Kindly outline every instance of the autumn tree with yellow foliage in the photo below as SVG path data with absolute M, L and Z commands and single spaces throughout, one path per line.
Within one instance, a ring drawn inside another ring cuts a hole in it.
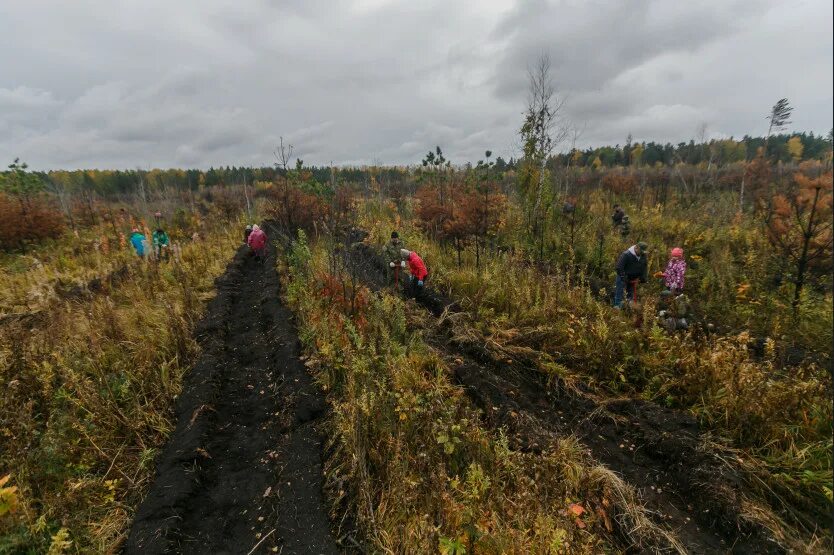
M 833 242 L 832 237 L 832 172 L 828 171 L 815 178 L 799 173 L 794 174 L 795 190 L 787 195 L 775 195 L 773 202 L 773 212 L 767 222 L 768 237 L 771 243 L 793 267 L 794 294 L 792 304 L 795 312 L 799 305 L 803 288 L 807 282 L 810 273 L 830 274 Z

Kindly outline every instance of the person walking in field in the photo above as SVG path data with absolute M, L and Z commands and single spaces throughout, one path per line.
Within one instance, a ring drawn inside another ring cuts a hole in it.
M 138 228 L 133 228 L 131 233 L 130 242 L 134 249 L 136 253 L 140 258 L 144 258 L 145 254 L 145 243 L 146 239 L 143 233 L 142 234 Z
M 152 242 L 157 260 L 166 260 L 167 262 L 169 251 L 168 251 L 170 240 L 168 234 L 159 226 L 152 234 Z
M 410 273 L 408 291 L 409 295 L 417 299 L 421 298 L 424 288 L 424 284 L 428 276 L 428 272 L 424 263 L 420 256 L 416 253 L 402 248 L 400 252 L 403 261 L 406 262 Z
M 405 261 L 401 259 L 401 251 L 404 247 L 403 241 L 400 239 L 397 231 L 392 231 L 390 240 L 384 245 L 382 254 L 384 259 L 391 271 L 395 285 L 399 283 L 400 270 L 406 267 Z
M 260 261 L 264 258 L 266 249 L 267 237 L 264 231 L 256 224 L 253 224 L 252 230 L 247 239 L 247 243 L 254 253 L 256 258 Z
M 671 250 L 671 257 L 663 273 L 664 283 L 665 287 L 674 294 L 681 294 L 684 288 L 685 276 L 687 265 L 684 256 L 683 248 L 676 247 Z
M 648 245 L 642 241 L 628 248 L 620 256 L 616 264 L 616 275 L 614 305 L 617 308 L 621 308 L 624 300 L 624 295 L 630 300 L 634 300 L 636 296 L 636 282 L 645 283 L 647 279 L 647 259 Z

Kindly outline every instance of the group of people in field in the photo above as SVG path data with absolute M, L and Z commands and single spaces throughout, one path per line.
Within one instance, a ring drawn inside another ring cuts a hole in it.
M 683 248 L 675 247 L 670 250 L 670 256 L 664 271 L 654 274 L 655 278 L 660 278 L 665 288 L 661 293 L 658 308 L 658 320 L 663 327 L 670 331 L 689 328 L 690 302 L 684 292 L 685 278 L 687 268 Z M 613 305 L 618 309 L 628 306 L 634 306 L 638 302 L 637 295 L 638 283 L 646 283 L 648 278 L 647 274 L 649 246 L 641 241 L 632 245 L 619 255 L 615 268 L 616 273 Z M 629 226 L 628 217 L 619 206 L 615 204 L 611 222 L 623 237 L 627 236 L 631 228 L 623 234 L 624 226 Z
M 687 329 L 689 325 L 689 301 L 684 292 L 685 278 L 687 267 L 682 247 L 673 247 L 670 252 L 670 256 L 664 271 L 654 274 L 655 278 L 660 278 L 665 288 L 661 294 L 658 309 L 658 318 L 662 326 L 669 330 Z M 397 287 L 402 279 L 409 296 L 417 298 L 422 296 L 428 273 L 425 263 L 417 253 L 406 248 L 397 231 L 393 231 L 388 242 L 382 247 L 382 257 L 389 267 L 391 280 Z M 619 256 L 615 266 L 616 274 L 613 305 L 618 309 L 627 306 L 631 308 L 636 307 L 638 283 L 647 283 L 647 276 L 649 245 L 641 241 L 632 245 Z M 629 227 L 628 216 L 616 205 L 612 218 L 615 228 L 622 234 L 623 226 Z
M 388 266 L 395 285 L 399 285 L 401 273 L 408 271 L 407 280 L 405 284 L 407 293 L 414 298 L 421 298 L 424 290 L 425 283 L 428 277 L 428 273 L 425 263 L 417 253 L 406 248 L 397 231 L 393 231 L 388 242 L 384 245 L 382 255 Z
M 131 235 L 129 240 L 136 254 L 143 259 L 147 257 L 161 261 L 165 261 L 169 260 L 171 247 L 171 242 L 169 236 L 159 223 L 159 216 L 157 216 L 157 226 L 151 234 L 150 242 L 145 234 L 137 227 L 133 227 L 131 231 Z
M 670 330 L 688 328 L 689 301 L 684 292 L 685 278 L 687 267 L 682 247 L 671 248 L 669 260 L 664 271 L 656 273 L 654 277 L 661 278 L 665 289 L 661 294 L 658 310 L 658 318 L 663 326 Z M 391 281 L 398 286 L 402 280 L 408 295 L 421 299 L 429 272 L 422 258 L 415 252 L 406 248 L 397 231 L 392 231 L 388 242 L 383 246 L 382 257 L 389 267 Z M 649 246 L 640 240 L 621 253 L 615 265 L 616 274 L 613 304 L 618 309 L 637 304 L 637 284 L 648 282 L 647 261 Z M 138 256 L 144 257 L 151 253 L 157 260 L 168 260 L 170 242 L 169 235 L 158 224 L 149 241 L 138 228 L 133 228 L 130 241 Z M 267 236 L 263 229 L 255 223 L 245 227 L 243 241 L 257 260 L 264 260 L 266 251 Z M 624 237 L 630 233 L 630 224 L 627 216 L 619 205 L 615 205 L 612 220 L 613 227 Z

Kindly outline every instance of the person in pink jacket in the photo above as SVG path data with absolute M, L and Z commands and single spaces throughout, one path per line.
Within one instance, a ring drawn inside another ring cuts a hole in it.
M 260 260 L 264 257 L 266 248 L 267 237 L 264 231 L 256 224 L 252 226 L 252 230 L 248 237 L 247 242 L 249 246 L 255 254 L 256 258 Z
M 682 293 L 684 286 L 686 269 L 687 265 L 684 259 L 684 254 L 683 249 L 676 247 L 671 250 L 671 257 L 663 274 L 665 287 L 669 290 L 676 294 Z

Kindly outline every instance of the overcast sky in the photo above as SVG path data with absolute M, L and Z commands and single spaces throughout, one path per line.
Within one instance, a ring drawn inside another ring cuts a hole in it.
M 479 160 L 487 149 L 506 157 L 517 155 L 517 131 L 525 104 L 526 69 L 542 52 L 551 56 L 554 84 L 565 100 L 565 115 L 583 131 L 578 146 L 624 143 L 629 132 L 638 141 L 680 141 L 696 137 L 703 123 L 709 137 L 766 133 L 765 113 L 779 98 L 788 97 L 795 108 L 792 129 L 827 133 L 832 126 L 832 0 L 600 1 L 302 0 L 127 0 L 1 0 L 0 5 L 0 164 L 19 156 L 35 168 L 133 168 L 271 164 L 279 135 L 289 139 L 307 164 L 418 163 L 426 151 L 438 144 L 454 163 Z

